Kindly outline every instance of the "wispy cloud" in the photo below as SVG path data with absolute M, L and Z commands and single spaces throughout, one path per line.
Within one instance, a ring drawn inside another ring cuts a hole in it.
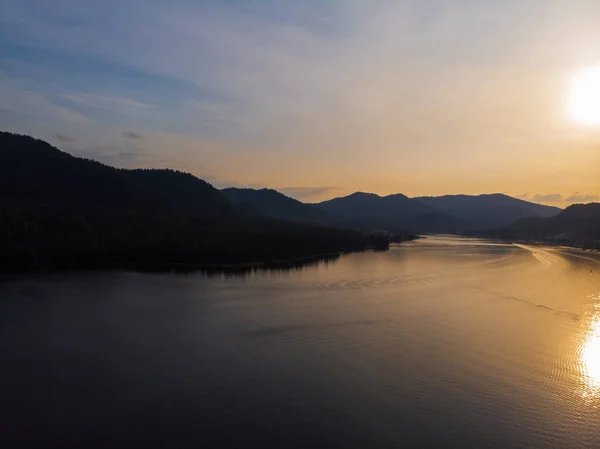
M 55 134 L 53 137 L 57 140 L 63 143 L 70 143 L 74 141 L 75 139 L 72 137 L 68 135 L 62 134 Z
M 532 201 L 540 203 L 562 203 L 566 204 L 579 203 L 584 203 L 595 202 L 600 201 L 600 195 L 589 194 L 577 192 L 573 192 L 571 195 L 567 196 L 558 193 L 546 194 L 537 194 L 533 196 Z
M 577 192 L 567 198 L 566 199 L 567 202 L 576 203 L 583 203 L 596 202 L 600 200 L 600 196 L 596 195 L 588 194 L 582 194 Z
M 40 120 L 49 120 L 55 122 L 60 121 L 71 124 L 79 124 L 89 122 L 88 118 L 79 112 L 57 104 L 48 96 L 33 90 L 25 89 L 18 86 L 9 80 L 0 78 L 0 104 L 9 106 L 5 110 L 9 111 L 15 115 L 19 115 L 25 120 L 33 121 Z
M 127 139 L 133 140 L 137 140 L 142 139 L 142 135 L 139 133 L 131 131 L 126 131 L 121 135 Z
M 551 202 L 549 203 L 559 202 L 563 201 L 563 197 L 561 194 L 557 193 L 552 193 L 554 194 L 537 194 L 533 196 L 533 201 L 542 203 L 543 202 Z
M 103 109 L 123 111 L 124 108 L 146 109 L 152 107 L 152 105 L 139 102 L 129 98 L 125 98 L 106 96 L 87 93 L 71 93 L 63 95 L 63 98 L 76 103 L 82 104 L 86 106 Z

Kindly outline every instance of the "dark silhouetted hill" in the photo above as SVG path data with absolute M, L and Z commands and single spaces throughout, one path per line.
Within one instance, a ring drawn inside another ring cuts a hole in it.
M 95 161 L 74 157 L 53 147 L 48 143 L 28 137 L 2 132 L 0 136 L 0 198 L 83 208 L 109 208 L 113 210 L 130 210 L 187 214 L 197 217 L 218 217 L 232 215 L 235 209 L 216 189 L 206 182 L 189 174 L 171 170 L 126 170 L 113 168 Z
M 445 213 L 439 212 L 432 212 L 430 213 L 422 214 L 410 219 L 408 226 L 405 227 L 414 233 L 427 234 L 458 234 L 463 232 L 470 227 L 469 223 Z
M 0 271 L 21 271 L 43 269 L 103 268 L 169 269 L 175 267 L 209 267 L 240 264 L 289 264 L 317 255 L 386 247 L 390 240 L 353 230 L 345 230 L 266 219 L 252 218 L 241 212 L 211 185 L 189 174 L 170 170 L 121 170 L 93 161 L 74 157 L 55 148 L 45 142 L 28 137 L 2 132 L 0 136 Z
M 470 230 L 497 229 L 506 227 L 520 219 L 530 217 L 540 217 L 544 218 L 554 216 L 562 211 L 558 208 L 532 203 L 502 194 L 485 194 L 476 196 L 464 195 L 450 195 L 435 197 L 422 197 L 416 198 L 421 202 L 444 213 L 451 215 L 460 220 L 467 223 Z
M 499 238 L 510 241 L 536 242 L 571 246 L 600 250 L 600 203 L 590 203 L 588 204 L 577 204 L 570 206 L 555 216 L 548 218 L 524 218 L 503 229 L 497 230 L 485 230 L 472 233 L 477 236 Z
M 577 204 L 570 206 L 556 216 L 544 219 L 538 218 L 532 218 L 520 220 L 510 226 L 507 230 L 513 239 L 536 240 L 546 242 L 575 246 L 592 249 L 600 249 L 600 203 L 590 203 L 588 204 Z
M 247 215 L 267 217 L 274 219 L 326 225 L 333 225 L 331 224 L 343 225 L 343 221 L 326 212 L 287 196 L 275 190 L 269 189 L 228 188 L 220 190 L 228 200 L 233 204 L 241 208 Z

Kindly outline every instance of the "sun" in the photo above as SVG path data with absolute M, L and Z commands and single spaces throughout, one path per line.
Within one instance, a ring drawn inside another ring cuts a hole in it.
M 600 126 L 600 66 L 585 68 L 574 75 L 572 80 L 568 106 L 571 119 L 580 124 L 588 126 Z

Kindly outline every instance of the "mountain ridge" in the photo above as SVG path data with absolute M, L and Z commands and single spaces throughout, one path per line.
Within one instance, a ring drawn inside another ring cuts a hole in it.
M 359 223 L 374 226 L 389 227 L 390 219 L 396 219 L 399 226 L 404 226 L 417 232 L 452 233 L 493 228 L 502 228 L 521 218 L 532 217 L 548 217 L 559 213 L 561 209 L 532 203 L 502 194 L 458 195 L 447 195 L 436 197 L 418 197 L 410 198 L 401 193 L 383 196 L 361 192 L 356 192 L 344 197 L 340 197 L 314 204 L 315 206 L 332 213 L 340 215 Z M 437 213 L 437 223 L 432 221 L 429 226 L 419 226 L 418 217 L 433 216 Z
M 341 221 L 327 213 L 312 206 L 290 197 L 276 190 L 267 188 L 257 189 L 229 187 L 230 188 L 221 189 L 221 193 L 234 205 L 243 208 L 245 212 L 252 216 L 261 216 L 275 219 L 329 225 L 341 223 Z
M 0 197 L 53 204 L 70 205 L 88 209 L 94 207 L 128 210 L 141 209 L 154 212 L 159 211 L 191 214 L 195 216 L 230 216 L 235 212 L 228 201 L 209 183 L 188 173 L 167 169 L 121 169 L 112 167 L 90 159 L 75 157 L 41 140 L 26 136 L 2 132 L 0 136 Z M 184 200 L 191 196 L 198 197 L 199 202 Z
M 29 198 L 48 203 L 76 204 L 80 207 L 100 207 L 119 208 L 123 210 L 142 209 L 149 213 L 182 214 L 201 218 L 214 217 L 246 217 L 287 221 L 315 225 L 395 231 L 400 230 L 416 233 L 459 233 L 490 229 L 503 229 L 524 218 L 546 218 L 559 214 L 561 209 L 550 206 L 540 205 L 499 193 L 474 195 L 453 195 L 409 197 L 401 192 L 383 196 L 373 193 L 359 191 L 318 203 L 304 203 L 273 189 L 227 188 L 218 191 L 209 183 L 188 173 L 166 169 L 118 169 L 89 159 L 77 158 L 33 137 L 2 133 L 2 147 L 0 151 L 0 195 L 21 200 Z M 4 157 L 10 151 L 11 157 Z
M 343 229 L 245 216 L 210 184 L 190 174 L 172 170 L 119 169 L 90 160 L 72 156 L 41 140 L 0 131 L 0 261 L 0 272 L 76 269 L 111 269 L 158 270 L 189 269 L 275 266 L 289 267 L 312 260 L 317 257 L 373 248 L 386 249 L 389 245 L 389 237 L 385 235 L 368 235 L 355 229 Z
M 600 203 L 590 203 L 586 204 L 573 204 L 555 216 L 546 218 L 536 217 L 522 219 L 503 229 L 483 231 L 475 234 L 479 236 L 499 238 L 510 241 L 538 242 L 559 245 L 573 246 L 588 249 L 600 250 Z

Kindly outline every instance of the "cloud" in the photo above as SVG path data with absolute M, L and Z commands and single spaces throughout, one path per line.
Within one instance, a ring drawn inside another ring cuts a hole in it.
M 121 135 L 126 138 L 132 140 L 138 140 L 142 138 L 142 135 L 138 133 L 131 131 L 126 131 Z
M 533 201 L 538 202 L 558 202 L 563 201 L 563 198 L 561 194 L 555 193 L 553 194 L 538 194 L 534 195 L 533 200 Z
M 88 118 L 83 114 L 70 108 L 55 103 L 50 95 L 43 94 L 31 89 L 26 89 L 22 88 L 11 81 L 0 76 L 0 104 L 4 104 L 11 105 L 11 109 L 4 109 L 3 113 L 9 113 L 20 120 L 28 122 L 34 122 L 38 120 L 49 121 L 60 121 L 71 124 L 81 124 L 89 122 Z
M 522 200 L 528 199 L 528 193 L 522 193 L 514 196 L 515 198 L 524 199 Z
M 301 200 L 306 199 L 310 199 L 314 197 L 321 197 L 329 194 L 340 189 L 339 187 L 327 186 L 319 186 L 315 187 L 287 187 L 276 189 L 283 193 L 297 199 Z
M 566 197 L 566 201 L 574 203 L 583 203 L 596 202 L 600 200 L 600 196 L 588 194 L 582 194 L 578 192 L 574 192 L 574 194 L 567 198 Z
M 591 194 L 586 194 L 575 191 L 569 197 L 563 197 L 562 195 L 557 193 L 553 194 L 537 194 L 533 197 L 533 201 L 543 203 L 554 203 L 558 202 L 577 203 L 584 203 L 595 202 L 600 201 L 600 196 Z
M 124 97 L 117 97 L 102 95 L 87 93 L 67 93 L 62 96 L 63 98 L 75 103 L 90 107 L 108 110 L 122 111 L 125 109 L 145 109 L 153 107 L 149 104 L 140 102 L 130 98 Z
M 68 135 L 62 134 L 55 134 L 53 137 L 57 140 L 63 143 L 72 143 L 75 139 L 72 137 Z

